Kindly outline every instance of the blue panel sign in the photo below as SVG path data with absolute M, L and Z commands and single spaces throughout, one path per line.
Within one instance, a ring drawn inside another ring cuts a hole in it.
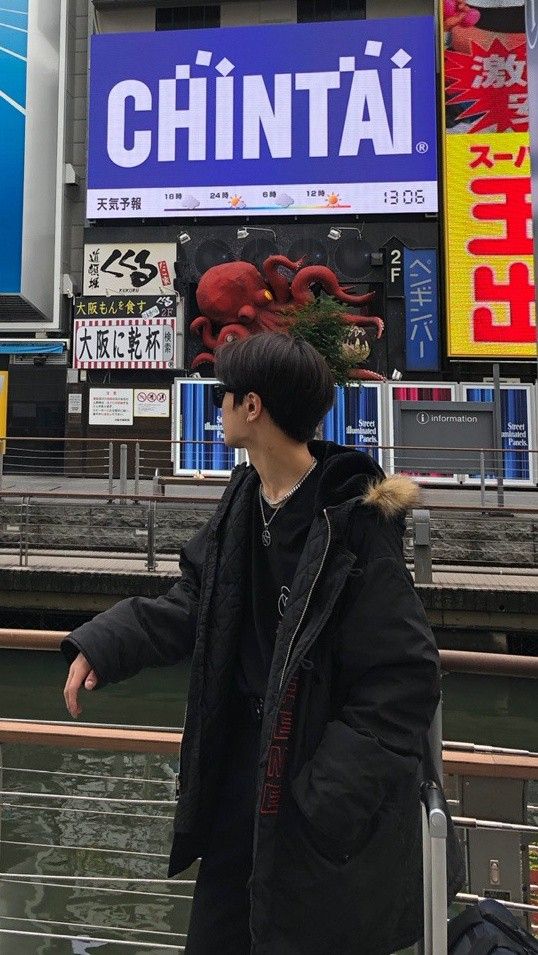
M 532 481 L 531 457 L 529 453 L 530 447 L 530 397 L 529 390 L 524 387 L 501 386 L 501 421 L 504 470 L 504 479 L 508 481 Z M 490 388 L 466 386 L 465 393 L 468 401 L 485 402 L 494 402 L 494 389 Z M 494 474 L 488 474 L 487 477 L 494 478 Z
M 404 251 L 404 281 L 406 312 L 406 370 L 411 371 L 439 371 L 439 325 L 438 302 L 437 255 L 434 249 L 406 249 Z
M 212 396 L 212 386 L 206 382 L 187 381 L 178 383 L 180 425 L 178 437 L 181 441 L 176 458 L 176 473 L 183 471 L 197 471 L 230 472 L 235 465 L 235 450 L 225 447 L 222 429 L 222 411 L 213 405 Z
M 352 386 L 339 386 L 335 388 L 335 403 L 325 418 L 323 424 L 323 438 L 344 445 L 351 446 L 369 453 L 379 463 L 379 454 L 378 447 L 381 443 L 380 430 L 380 389 L 378 385 L 371 385 Z
M 28 0 L 3 0 L 0 18 L 0 246 L 0 294 L 20 293 L 21 287 L 24 165 L 26 108 L 27 50 L 28 28 Z
M 437 183 L 434 18 L 416 18 L 275 25 L 199 30 L 92 36 L 87 214 L 89 218 L 150 217 L 254 213 L 258 215 L 437 212 Z

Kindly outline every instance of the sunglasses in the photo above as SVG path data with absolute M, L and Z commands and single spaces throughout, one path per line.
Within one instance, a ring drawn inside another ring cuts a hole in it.
M 238 397 L 243 397 L 230 386 L 220 382 L 212 386 L 212 398 L 214 406 L 218 408 L 222 408 L 223 401 L 226 393 L 231 393 Z

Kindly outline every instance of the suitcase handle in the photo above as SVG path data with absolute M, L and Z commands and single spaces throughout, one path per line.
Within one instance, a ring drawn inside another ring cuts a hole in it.
M 447 955 L 447 889 L 446 856 L 447 821 L 442 793 L 433 780 L 422 784 L 420 793 L 423 806 L 423 871 L 424 893 L 424 947 L 425 955 Z

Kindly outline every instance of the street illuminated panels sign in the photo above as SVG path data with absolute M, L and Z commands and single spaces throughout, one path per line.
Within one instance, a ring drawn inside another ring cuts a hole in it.
M 256 26 L 211 30 L 97 35 L 92 38 L 87 212 L 88 218 L 169 217 L 247 214 L 261 215 L 437 212 L 437 183 L 434 22 L 432 17 L 398 19 Z

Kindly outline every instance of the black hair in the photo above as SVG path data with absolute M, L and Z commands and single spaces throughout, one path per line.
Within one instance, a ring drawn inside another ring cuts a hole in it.
M 334 379 L 326 362 L 313 346 L 303 339 L 278 333 L 266 332 L 227 344 L 216 351 L 215 375 L 234 392 L 234 402 L 241 401 L 246 394 L 253 392 L 258 395 L 274 423 L 291 439 L 303 443 L 313 438 L 317 427 L 334 402 Z

